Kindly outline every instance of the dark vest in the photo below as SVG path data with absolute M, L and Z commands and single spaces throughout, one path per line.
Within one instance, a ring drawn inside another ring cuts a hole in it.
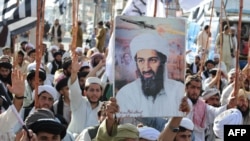
M 58 28 L 57 32 L 57 36 L 61 36 L 61 32 L 62 34 L 61 29 L 61 25 L 59 25 Z M 54 36 L 55 30 L 54 25 L 52 28 L 52 36 Z
M 57 70 L 62 68 L 62 65 L 61 64 L 57 64 L 54 59 L 52 62 L 52 67 L 51 74 L 55 74 L 55 73 Z

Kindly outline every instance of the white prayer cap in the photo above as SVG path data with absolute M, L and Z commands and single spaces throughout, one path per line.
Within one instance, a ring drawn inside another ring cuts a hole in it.
M 100 84 L 98 85 L 102 86 L 102 83 L 100 79 L 96 77 L 88 77 L 85 82 L 85 87 L 89 86 L 91 84 Z
M 36 62 L 34 62 L 30 63 L 27 67 L 27 70 L 28 72 L 32 70 L 36 70 Z M 40 68 L 44 69 L 43 65 L 42 64 L 41 62 L 40 67 Z
M 224 135 L 224 125 L 241 125 L 243 122 L 242 114 L 241 113 L 238 109 L 234 108 L 230 109 L 229 109 L 221 113 L 215 118 L 214 123 L 213 130 L 216 136 L 217 136 L 222 139 L 223 139 Z
M 81 67 L 83 67 L 90 66 L 88 61 L 85 61 L 83 62 Z
M 216 53 L 214 55 L 214 59 L 220 59 L 220 55 Z
M 192 131 L 194 129 L 194 125 L 192 121 L 190 119 L 183 117 L 185 118 L 182 118 L 180 125 L 180 126 Z
M 39 86 L 38 87 L 38 96 L 43 92 L 45 91 L 46 92 L 52 96 L 55 102 L 58 98 L 58 93 L 56 89 L 50 85 L 41 85 Z M 33 90 L 32 97 L 34 100 L 35 96 L 35 90 Z
M 2 50 L 11 49 L 9 46 L 6 46 L 2 48 Z
M 150 49 L 155 50 L 162 53 L 162 54 L 166 55 L 167 58 L 168 54 L 168 44 L 166 40 L 158 34 L 154 33 L 143 33 L 133 38 L 130 44 L 130 48 L 132 55 L 133 59 L 134 58 L 136 54 L 139 50 L 146 49 Z
M 212 96 L 218 93 L 219 94 L 220 93 L 218 89 L 214 88 L 209 88 L 211 89 L 206 90 L 202 93 L 202 97 L 205 101 L 206 100 Z
M 75 52 L 78 53 L 82 53 L 82 47 L 76 47 Z
M 229 28 L 232 30 L 236 30 L 237 29 L 233 26 Z
M 232 68 L 228 73 L 228 75 L 234 74 L 236 72 L 235 68 Z
M 139 132 L 139 138 L 141 138 L 154 141 L 158 139 L 160 134 L 161 133 L 157 130 L 151 127 L 143 126 L 145 127 L 142 127 L 138 128 Z
M 29 48 L 34 49 L 35 49 L 35 46 L 32 44 L 31 43 L 27 43 L 25 46 L 25 49 Z
M 55 50 L 58 51 L 59 49 L 59 47 L 55 45 L 51 45 L 53 46 L 50 46 L 49 51 Z

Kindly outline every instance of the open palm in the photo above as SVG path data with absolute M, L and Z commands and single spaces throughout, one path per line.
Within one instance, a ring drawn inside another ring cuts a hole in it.
M 10 92 L 20 97 L 24 95 L 25 85 L 24 78 L 25 78 L 23 74 L 18 70 L 14 70 L 12 73 L 11 77 L 12 81 L 12 86 L 8 85 L 7 86 Z

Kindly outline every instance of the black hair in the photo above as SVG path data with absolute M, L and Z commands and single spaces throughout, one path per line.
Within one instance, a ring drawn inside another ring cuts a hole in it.
M 209 27 L 209 25 L 205 25 L 204 30 L 207 30 Z
M 165 64 L 167 60 L 167 56 L 160 52 L 156 51 L 157 54 L 160 59 L 160 63 L 163 64 Z M 137 61 L 137 53 L 134 58 L 135 61 Z
M 20 50 L 18 51 L 18 55 L 20 55 L 24 57 L 24 53 Z
M 207 64 L 210 64 L 208 63 L 215 65 L 214 61 L 212 60 L 208 60 L 205 62 L 205 66 L 207 66 Z

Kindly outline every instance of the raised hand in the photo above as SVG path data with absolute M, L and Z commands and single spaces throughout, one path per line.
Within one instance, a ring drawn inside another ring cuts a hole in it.
M 12 73 L 11 75 L 12 83 L 12 87 L 11 85 L 7 85 L 8 90 L 12 93 L 16 95 L 14 96 L 22 97 L 24 95 L 25 87 L 25 75 L 22 74 L 20 70 L 15 69 Z

